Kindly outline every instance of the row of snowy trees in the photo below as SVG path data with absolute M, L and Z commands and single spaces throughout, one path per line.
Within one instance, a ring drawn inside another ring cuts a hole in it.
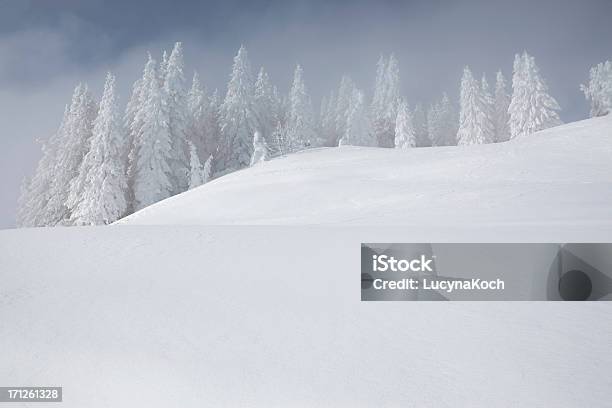
M 266 160 L 310 147 L 348 145 L 404 148 L 497 142 L 559 124 L 558 105 L 548 93 L 533 58 L 525 53 L 515 57 L 511 96 L 502 73 L 497 74 L 494 92 L 490 92 L 486 77 L 477 82 L 467 66 L 461 81 L 459 110 L 446 94 L 426 109 L 419 103 L 412 110 L 400 93 L 399 67 L 394 55 L 378 60 L 373 96 L 370 102 L 349 76 L 343 76 L 338 87 L 322 100 L 320 113 L 316 116 L 304 79 L 303 69 L 297 65 L 289 94 L 282 96 L 262 67 L 254 79 L 246 49 L 242 46 L 235 57 L 225 96 L 221 99 L 217 90 L 209 93 L 195 73 L 189 87 L 186 80 L 182 44 L 176 43 L 170 55 L 164 52 L 159 64 L 150 54 L 141 76 L 134 84 L 125 111 L 121 115 L 113 74 L 108 74 L 101 100 L 97 104 L 86 84 L 77 86 L 58 130 L 43 146 L 43 155 L 33 176 L 24 183 L 18 211 L 18 226 L 37 226 L 107 224 L 158 201 L 207 182 L 213 178 Z M 610 108 L 610 62 L 591 70 L 591 83 L 583 88 L 597 115 Z
M 419 104 L 411 112 L 405 102 L 400 101 L 395 123 L 395 147 L 401 148 L 429 146 L 468 145 L 502 142 L 521 135 L 527 135 L 561 123 L 558 114 L 559 106 L 555 99 L 548 94 L 547 87 L 532 56 L 525 52 L 515 56 L 512 81 L 512 94 L 508 93 L 506 81 L 501 71 L 497 72 L 494 90 L 491 91 L 485 75 L 479 80 L 474 77 L 469 67 L 465 67 L 460 86 L 459 112 L 457 117 L 456 110 L 445 93 L 441 101 L 432 105 L 426 114 Z
M 512 95 L 507 94 L 505 79 L 501 71 L 497 73 L 494 93 L 491 94 L 485 75 L 479 82 L 474 78 L 470 69 L 466 66 L 461 82 L 459 128 L 457 134 L 457 144 L 464 145 L 500 142 L 523 135 L 527 135 L 543 129 L 559 125 L 561 122 L 558 115 L 560 108 L 555 99 L 548 94 L 547 87 L 532 56 L 525 52 L 521 55 L 517 54 L 514 62 L 512 82 Z
M 141 77 L 135 82 L 123 118 L 119 112 L 114 75 L 108 74 L 102 98 L 98 106 L 86 84 L 78 84 L 58 130 L 43 146 L 43 155 L 33 176 L 24 182 L 18 210 L 18 226 L 86 225 L 111 223 L 121 217 L 208 181 L 213 177 L 246 167 L 257 161 L 323 144 L 309 94 L 304 82 L 302 67 L 297 66 L 289 95 L 281 98 L 262 67 L 254 81 L 246 49 L 241 47 L 234 61 L 225 97 L 221 101 L 216 90 L 209 95 L 195 72 L 190 89 L 185 80 L 182 44 L 177 42 L 170 54 L 164 53 L 159 63 L 149 55 Z M 261 155 L 261 146 L 265 146 L 266 154 Z

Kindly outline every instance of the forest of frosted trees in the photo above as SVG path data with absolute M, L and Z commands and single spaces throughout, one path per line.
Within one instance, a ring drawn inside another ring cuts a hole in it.
M 216 177 L 283 155 L 314 147 L 329 147 L 349 145 L 405 149 L 435 146 L 467 145 L 502 142 L 560 124 L 559 105 L 550 94 L 533 57 L 525 52 L 516 55 L 510 85 L 499 70 L 491 87 L 486 76 L 476 77 L 467 66 L 461 78 L 458 105 L 445 94 L 426 108 L 422 103 L 413 103 L 400 94 L 400 66 L 393 55 L 379 57 L 371 98 L 347 76 L 342 77 L 338 87 L 322 99 L 317 115 L 306 85 L 307 76 L 299 64 L 295 69 L 291 89 L 284 95 L 273 85 L 263 67 L 254 75 L 245 46 L 241 47 L 234 59 L 227 88 L 223 96 L 216 90 L 209 93 L 195 72 L 189 84 L 185 74 L 183 50 L 180 41 L 158 61 L 149 54 L 140 78 L 134 82 L 125 110 L 119 106 L 114 75 L 107 74 L 102 96 L 97 101 L 86 84 L 78 84 L 66 108 L 58 130 L 42 145 L 42 156 L 33 175 L 23 182 L 16 223 L 22 227 L 107 224 L 156 202 L 205 183 Z M 591 116 L 603 116 L 612 110 L 612 63 L 608 61 L 591 68 L 589 82 L 580 87 L 591 104 Z

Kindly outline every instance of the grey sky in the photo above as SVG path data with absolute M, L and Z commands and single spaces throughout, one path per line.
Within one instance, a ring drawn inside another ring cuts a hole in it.
M 16 202 L 21 179 L 32 172 L 39 155 L 38 138 L 45 139 L 55 130 L 75 83 L 86 80 L 99 96 L 106 69 L 117 73 L 123 104 L 128 97 L 130 84 L 140 75 L 147 49 L 156 55 L 176 41 L 183 41 L 189 77 L 196 68 L 207 87 L 224 89 L 233 56 L 242 42 L 246 45 L 254 68 L 265 65 L 274 83 L 286 92 L 296 63 L 303 64 L 306 83 L 317 105 L 321 96 L 337 85 L 342 73 L 349 73 L 361 88 L 371 93 L 376 61 L 381 53 L 394 52 L 399 59 L 403 94 L 410 104 L 420 102 L 428 103 L 445 91 L 456 100 L 462 67 L 468 63 L 478 76 L 485 71 L 491 81 L 498 67 L 510 78 L 513 54 L 525 49 L 535 56 L 553 94 L 562 106 L 562 120 L 571 121 L 586 117 L 588 108 L 577 86 L 586 80 L 589 66 L 612 57 L 612 1 L 601 0 L 411 1 L 299 1 L 265 0 L 208 2 L 202 1 L 164 1 L 0 0 L 0 181 L 4 189 L 0 199 L 0 227 L 13 227 Z

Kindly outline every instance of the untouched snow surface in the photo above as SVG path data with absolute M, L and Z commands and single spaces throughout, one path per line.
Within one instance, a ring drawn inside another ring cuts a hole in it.
M 260 407 L 610 407 L 612 383 L 611 323 L 612 304 L 605 302 L 580 303 L 544 302 L 380 302 L 360 302 L 360 241 L 471 240 L 474 233 L 357 227 L 219 227 L 138 226 L 115 228 L 65 228 L 0 231 L 0 385 L 55 385 L 64 387 L 64 408 L 108 407 L 147 408 Z M 549 240 L 552 236 L 543 228 L 504 228 L 503 240 Z M 595 229 L 591 234 L 570 226 L 556 239 L 611 239 L 612 230 Z M 478 233 L 481 241 L 499 238 L 496 234 Z M 3 404 L 10 408 L 26 404 Z
M 64 408 L 334 407 L 601 407 L 612 402 L 611 303 L 513 302 L 360 302 L 360 242 L 612 242 L 612 117 L 573 123 L 506 144 L 397 151 L 388 149 L 346 148 L 313 150 L 272 161 L 232 174 L 143 210 L 119 222 L 125 227 L 61 228 L 0 231 L 0 385 L 64 386 Z M 128 224 L 335 224 L 331 226 L 195 225 L 144 226 Z M 388 224 L 413 225 L 393 228 Z M 27 404 L 4 404 L 9 408 Z
M 258 224 L 291 225 L 320 224 L 383 225 L 480 225 L 485 226 L 527 224 L 580 225 L 584 226 L 612 224 L 612 116 L 572 123 L 506 143 L 475 146 L 414 149 L 405 151 L 390 149 L 347 147 L 310 150 L 270 161 L 220 178 L 200 187 L 150 206 L 118 222 L 120 224 L 173 225 L 214 224 Z

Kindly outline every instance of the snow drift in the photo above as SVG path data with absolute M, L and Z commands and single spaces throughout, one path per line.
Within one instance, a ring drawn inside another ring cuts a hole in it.
M 603 117 L 573 123 L 543 131 L 505 143 L 457 147 L 421 148 L 408 150 L 350 147 L 315 149 L 276 159 L 217 179 L 203 186 L 157 203 L 125 218 L 117 223 L 146 225 L 165 224 L 267 224 L 290 225 L 320 224 L 391 225 L 480 225 L 488 227 L 495 225 L 555 224 L 561 226 L 570 224 L 587 226 L 612 223 L 612 117 Z

